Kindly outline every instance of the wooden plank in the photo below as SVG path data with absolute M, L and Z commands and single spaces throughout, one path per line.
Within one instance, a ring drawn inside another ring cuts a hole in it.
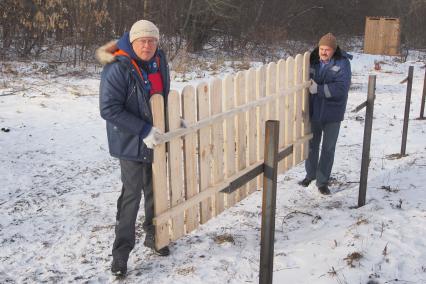
M 380 39 L 380 18 L 374 17 L 367 17 L 366 20 L 365 36 L 364 45 L 364 51 L 365 53 L 374 54 L 380 54 L 380 47 L 378 46 L 378 42 Z
M 295 103 L 295 130 L 294 134 L 295 136 L 295 140 L 298 140 L 302 135 L 302 111 L 303 89 L 296 92 Z M 295 84 L 297 85 L 303 83 L 303 57 L 301 54 L 297 54 L 295 58 L 295 70 L 294 68 L 295 76 Z M 301 145 L 297 145 L 295 149 L 294 154 L 294 163 L 297 164 L 303 160 L 302 157 Z
M 183 184 L 183 167 L 182 144 L 182 138 L 174 138 L 169 143 L 169 180 L 171 197 L 170 198 L 172 208 L 185 200 Z M 180 128 L 180 114 L 181 110 L 180 105 L 180 97 L 179 93 L 175 91 L 171 91 L 168 96 L 168 110 L 169 128 L 171 131 Z M 184 235 L 184 215 L 182 211 L 182 214 L 175 216 L 172 220 L 172 240 L 176 240 Z
M 210 126 L 198 130 L 200 131 L 198 136 L 199 142 L 199 175 L 200 193 L 208 188 L 211 182 L 211 160 L 210 137 Z M 206 83 L 202 83 L 197 86 L 197 92 L 198 120 L 206 119 L 210 116 L 209 109 L 209 88 Z M 211 197 L 201 203 L 200 214 L 200 221 L 202 225 L 209 220 L 212 216 L 212 202 Z
M 223 121 L 220 121 L 212 126 L 212 135 L 211 139 L 212 143 L 212 161 L 213 165 L 212 174 L 212 184 L 214 185 L 224 180 L 224 165 L 223 158 L 224 154 L 223 149 L 224 144 Z M 211 113 L 212 115 L 222 113 L 222 81 L 216 78 L 211 81 L 210 87 Z M 224 211 L 225 206 L 224 197 L 226 196 L 222 193 L 217 193 L 215 197 L 215 215 L 219 214 Z
M 302 131 L 303 135 L 308 135 L 311 131 L 310 119 L 309 112 L 309 89 L 305 88 L 303 91 L 302 106 L 303 104 L 302 111 Z M 306 52 L 304 53 L 303 62 L 303 81 L 309 81 L 310 61 L 310 52 Z M 309 150 L 309 142 L 305 142 L 307 143 L 302 144 L 302 159 L 305 160 L 307 159 Z
M 209 187 L 195 196 L 178 205 L 174 207 L 157 217 L 153 219 L 154 224 L 162 224 L 168 221 L 172 217 L 179 214 L 184 211 L 198 203 L 199 203 L 213 196 L 218 192 L 223 190 L 229 187 L 232 182 L 242 178 L 244 176 L 255 170 L 255 169 L 263 164 L 263 161 L 259 161 L 254 164 L 245 168 L 245 169 L 237 172 L 232 176 L 226 179 L 222 182 L 216 185 Z M 312 134 L 310 134 L 297 141 L 295 141 L 293 145 L 286 147 L 286 150 L 294 147 L 294 145 L 300 144 L 312 138 Z
M 277 87 L 276 86 L 276 76 L 277 68 L 276 63 L 272 62 L 267 65 L 266 90 L 266 95 L 269 96 L 273 96 L 276 92 Z M 275 100 L 272 100 L 268 105 L 268 119 L 271 120 L 276 120 L 277 118 L 277 104 Z
M 236 139 L 237 155 L 237 170 L 240 171 L 247 167 L 247 159 L 246 155 L 247 149 L 247 142 L 246 138 L 247 134 L 246 123 L 246 112 L 237 114 L 237 135 Z M 241 71 L 236 74 L 234 85 L 235 87 L 235 91 L 236 105 L 238 106 L 246 104 L 245 83 L 245 71 Z M 245 185 L 238 190 L 238 194 L 237 201 L 241 200 L 247 196 L 247 186 Z
M 293 143 L 294 139 L 293 133 L 294 129 L 294 92 L 286 97 L 286 120 L 285 118 L 286 123 L 285 144 L 288 145 Z M 294 66 L 295 64 L 293 56 L 286 59 L 286 85 L 289 89 L 294 86 Z M 285 166 L 286 170 L 290 169 L 294 165 L 293 160 L 293 154 L 285 158 Z
M 255 127 L 257 122 L 257 111 L 254 107 L 253 109 L 249 110 L 247 123 L 248 137 L 247 141 L 248 143 L 248 165 L 254 164 L 257 160 L 257 127 Z M 256 101 L 256 71 L 253 67 L 246 72 L 246 82 L 245 86 L 247 98 L 248 102 Z M 257 180 L 253 180 L 248 183 L 248 193 L 250 194 L 256 191 L 257 187 Z
M 278 99 L 282 96 L 285 96 L 292 93 L 304 88 L 309 87 L 310 82 L 306 82 L 284 90 L 280 90 L 280 95 L 274 94 L 273 96 L 269 96 L 261 98 L 253 102 L 250 102 L 240 106 L 236 107 L 232 110 L 213 115 L 205 119 L 200 120 L 196 124 L 188 126 L 187 128 L 180 128 L 176 130 L 168 132 L 164 134 L 159 137 L 159 143 L 164 143 L 169 141 L 174 138 L 181 137 L 208 126 L 211 126 L 216 123 L 224 120 L 235 115 L 249 111 L 250 109 L 266 105 L 270 102 Z
M 386 43 L 387 43 L 386 48 L 386 53 L 384 54 L 396 56 L 400 54 L 399 50 L 400 46 L 400 28 L 399 19 L 397 18 L 387 18 L 386 21 L 386 34 L 387 38 Z
M 235 122 L 235 116 L 231 116 L 225 120 L 225 155 L 225 176 L 228 178 L 234 174 L 236 170 L 236 152 L 235 135 L 236 131 Z M 234 78 L 232 75 L 228 75 L 223 79 L 224 107 L 225 111 L 231 110 L 235 107 L 234 89 Z M 236 202 L 236 192 L 226 195 L 226 207 L 228 208 L 233 206 Z
M 286 109 L 286 97 L 281 97 L 278 101 L 278 120 L 280 121 L 279 128 L 280 128 L 279 133 L 279 149 L 280 151 L 285 148 L 285 135 L 286 125 L 285 121 Z M 286 88 L 286 73 L 285 75 L 286 69 L 286 61 L 282 59 L 277 62 L 277 91 Z M 285 171 L 285 160 L 283 160 L 278 162 L 278 173 L 281 174 Z
M 164 144 L 159 144 L 154 149 L 154 160 L 152 164 L 153 180 L 154 211 L 155 216 L 157 217 L 161 214 L 165 213 L 168 209 L 169 200 L 167 184 L 166 145 Z M 164 108 L 164 103 L 163 96 L 157 94 L 152 97 L 150 101 L 151 103 L 151 108 L 153 116 L 153 125 L 161 131 L 165 131 Z M 161 224 L 155 225 L 155 245 L 157 249 L 167 246 L 170 242 L 169 223 L 166 221 Z
M 258 115 L 257 126 L 258 140 L 257 147 L 258 145 L 257 154 L 257 161 L 263 161 L 264 157 L 264 152 L 265 130 L 265 124 L 267 116 L 267 106 L 262 104 L 257 110 Z M 256 70 L 256 93 L 257 101 L 266 97 L 266 65 L 263 65 Z M 257 178 L 257 186 L 259 189 L 263 187 L 263 173 Z
M 195 132 L 184 137 L 184 165 L 185 187 L 185 198 L 186 200 L 198 194 L 197 171 L 198 154 L 197 151 L 197 134 Z M 195 91 L 194 87 L 187 85 L 182 92 L 182 110 L 183 118 L 188 126 L 197 122 L 196 110 L 197 106 L 196 101 Z M 186 232 L 188 233 L 199 227 L 199 204 L 197 204 L 186 211 L 185 218 Z

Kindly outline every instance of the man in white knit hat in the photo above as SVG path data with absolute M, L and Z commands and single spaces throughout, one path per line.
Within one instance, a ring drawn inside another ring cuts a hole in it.
M 160 94 L 166 98 L 169 91 L 170 81 L 168 65 L 164 52 L 158 48 L 159 40 L 159 30 L 151 21 L 141 20 L 133 24 L 129 32 L 125 33 L 118 41 L 100 48 L 97 52 L 98 60 L 105 64 L 101 77 L 100 90 L 100 114 L 106 121 L 109 151 L 112 156 L 119 159 L 121 168 L 122 190 L 117 202 L 115 237 L 112 251 L 113 259 L 111 270 L 114 275 L 125 275 L 127 271 L 127 263 L 129 255 L 135 244 L 135 225 L 143 190 L 144 196 L 145 219 L 143 226 L 146 233 L 144 245 L 154 250 L 158 255 L 165 256 L 169 254 L 169 247 L 164 247 L 160 249 L 155 249 L 155 231 L 153 223 L 154 211 L 152 176 L 153 147 L 157 144 L 160 133 L 153 125 L 153 120 L 149 102 L 151 95 Z

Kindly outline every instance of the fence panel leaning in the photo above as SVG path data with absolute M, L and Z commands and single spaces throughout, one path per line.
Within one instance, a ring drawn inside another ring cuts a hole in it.
M 156 248 L 161 248 L 194 230 L 199 226 L 262 187 L 262 178 L 251 173 L 263 165 L 265 121 L 269 119 L 280 120 L 282 134 L 279 139 L 279 152 L 294 148 L 294 153 L 283 161 L 278 169 L 278 173 L 282 173 L 305 159 L 307 155 L 307 141 L 311 138 L 308 113 L 309 53 L 245 71 L 241 71 L 235 75 L 228 75 L 223 79 L 214 79 L 210 84 L 202 83 L 196 87 L 186 86 L 180 94 L 172 90 L 168 97 L 166 117 L 165 114 L 163 97 L 155 94 L 151 99 L 151 105 L 154 118 L 154 126 L 164 131 L 167 124 L 170 131 L 163 134 L 159 145 L 154 148 L 153 177 L 156 237 Z M 233 193 L 226 195 L 226 189 Z

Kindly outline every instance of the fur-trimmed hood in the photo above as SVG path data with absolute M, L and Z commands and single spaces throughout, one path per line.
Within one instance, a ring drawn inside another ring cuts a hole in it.
M 114 52 L 118 50 L 118 45 L 117 47 L 118 40 L 113 40 L 98 48 L 95 53 L 95 56 L 99 63 L 103 65 L 105 65 L 114 62 L 115 60 Z

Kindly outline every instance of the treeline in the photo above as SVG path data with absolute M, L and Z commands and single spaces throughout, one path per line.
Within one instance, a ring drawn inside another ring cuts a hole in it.
M 260 47 L 291 40 L 316 41 L 321 34 L 330 31 L 342 37 L 363 36 L 366 16 L 381 16 L 400 17 L 402 25 L 402 42 L 412 48 L 424 47 L 426 43 L 426 0 L 268 0 L 103 0 L 0 0 L 0 30 L 2 50 L 0 54 L 4 56 L 9 55 L 35 57 L 54 49 L 73 53 L 74 60 L 80 61 L 92 56 L 93 48 L 111 39 L 117 38 L 125 31 L 129 30 L 133 22 L 140 19 L 150 19 L 158 25 L 163 36 L 162 45 L 172 54 L 183 48 L 191 52 L 196 52 L 208 47 L 215 47 L 227 51 L 241 51 L 251 47 Z

